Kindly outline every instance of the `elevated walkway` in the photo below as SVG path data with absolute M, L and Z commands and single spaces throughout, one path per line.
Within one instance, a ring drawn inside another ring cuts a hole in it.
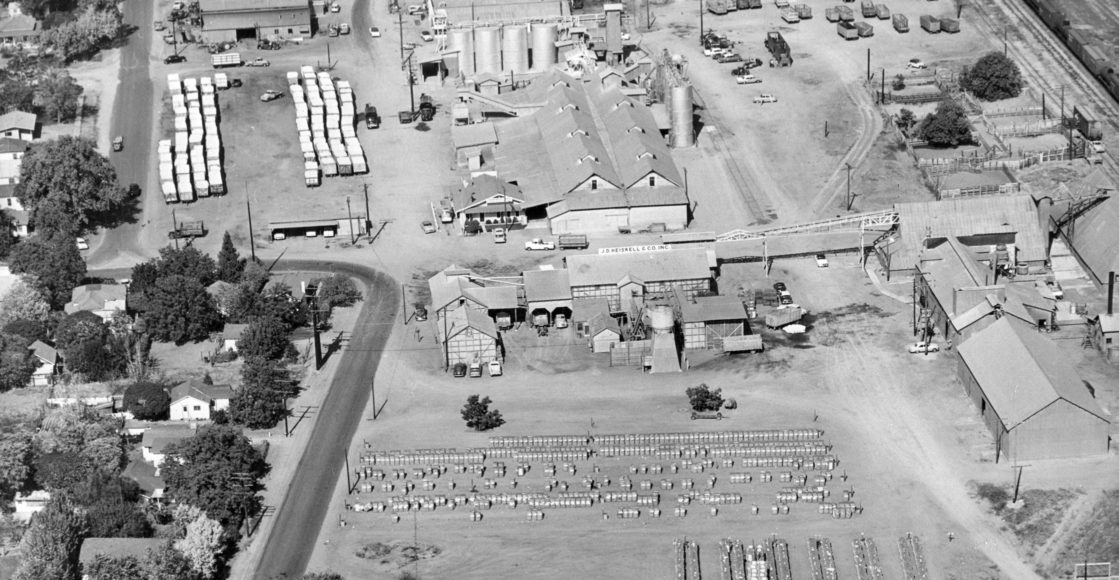
M 488 95 L 467 89 L 460 89 L 457 96 L 463 101 L 476 103 L 483 107 L 484 112 L 497 112 L 519 117 L 530 115 L 544 106 L 545 102 L 526 102 L 516 103 L 502 98 L 498 95 Z

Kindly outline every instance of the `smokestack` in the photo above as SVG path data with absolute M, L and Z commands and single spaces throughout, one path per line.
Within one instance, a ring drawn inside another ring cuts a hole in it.
M 1108 283 L 1107 313 L 1109 316 L 1113 314 L 1113 307 L 1115 284 L 1115 271 L 1109 272 Z

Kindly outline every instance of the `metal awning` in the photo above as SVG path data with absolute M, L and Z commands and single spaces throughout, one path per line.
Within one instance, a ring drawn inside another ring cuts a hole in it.
M 517 204 L 509 203 L 502 203 L 500 204 L 484 204 L 469 208 L 462 212 L 468 215 L 477 215 L 491 213 L 519 213 L 520 209 Z
M 275 222 L 269 223 L 269 230 L 275 230 L 300 229 L 331 228 L 339 228 L 339 220 L 304 220 L 302 221 L 280 222 Z

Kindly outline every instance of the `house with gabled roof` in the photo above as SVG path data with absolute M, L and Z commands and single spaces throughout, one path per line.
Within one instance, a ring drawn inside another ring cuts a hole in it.
M 73 288 L 71 301 L 65 305 L 64 309 L 67 314 L 71 314 L 81 311 L 90 311 L 102 318 L 106 322 L 111 322 L 117 312 L 125 312 L 127 308 L 127 286 L 120 284 L 87 284 Z
M 32 375 L 31 386 L 48 386 L 52 384 L 61 367 L 61 360 L 58 351 L 53 347 L 39 340 L 37 340 L 29 346 L 37 361 L 38 365 Z
M 516 283 L 511 280 L 507 282 L 491 279 L 485 279 L 468 270 L 452 265 L 433 276 L 428 280 L 432 303 L 432 307 L 438 317 L 440 312 L 452 311 L 461 308 L 482 312 L 503 327 L 508 327 L 516 320 L 523 318 L 521 299 Z
M 233 395 L 233 389 L 228 385 L 216 385 L 206 384 L 196 379 L 192 379 L 173 388 L 171 392 L 170 419 L 174 421 L 211 421 L 213 411 L 228 409 L 230 401 Z

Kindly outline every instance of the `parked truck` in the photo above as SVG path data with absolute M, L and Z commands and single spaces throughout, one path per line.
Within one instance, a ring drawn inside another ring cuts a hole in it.
M 922 29 L 931 34 L 940 33 L 940 22 L 936 17 L 929 15 L 922 15 L 920 18 L 920 22 Z
M 1094 142 L 1102 139 L 1102 127 L 1099 121 L 1092 117 L 1089 113 L 1074 106 L 1073 109 L 1073 119 L 1076 129 L 1088 140 Z
M 939 20 L 940 24 L 941 31 L 948 33 L 958 33 L 960 30 L 960 25 L 958 20 L 953 18 L 942 18 Z
M 861 5 L 861 13 L 864 18 L 872 18 L 876 17 L 877 13 L 876 5 L 874 4 L 873 0 L 862 0 Z
M 857 30 L 860 37 L 872 37 L 874 33 L 873 25 L 865 22 L 856 22 L 854 24 Z
M 589 247 L 587 236 L 580 234 L 565 234 L 559 236 L 557 245 L 560 250 L 574 249 L 579 250 L 585 249 Z
M 909 31 L 909 27 L 908 20 L 906 16 L 902 14 L 893 14 L 891 18 L 892 18 L 892 23 L 895 30 L 900 33 L 905 33 Z
M 168 233 L 169 238 L 174 239 L 205 237 L 207 232 L 202 221 L 184 221 L 178 223 L 175 229 Z
M 841 21 L 837 23 L 837 32 L 839 36 L 849 41 L 858 39 L 859 35 L 859 31 L 853 23 L 845 21 Z
M 788 66 L 792 64 L 791 49 L 779 31 L 769 31 L 765 41 L 765 45 L 774 58 L 770 65 Z
M 801 20 L 798 14 L 795 10 L 788 10 L 782 14 L 782 19 L 787 23 L 797 23 Z
M 840 21 L 849 22 L 854 21 L 855 17 L 854 10 L 847 6 L 841 5 L 836 8 L 839 12 L 839 17 Z
M 708 0 L 707 7 L 708 11 L 714 14 L 719 15 L 724 15 L 727 13 L 727 9 L 726 0 Z
M 801 20 L 807 20 L 812 18 L 812 10 L 811 6 L 803 3 L 796 4 L 796 11 L 798 15 Z
M 838 22 L 840 19 L 840 13 L 837 7 L 828 7 L 825 11 L 825 17 L 827 21 L 832 22 Z
M 885 4 L 880 3 L 876 5 L 876 15 L 879 20 L 890 20 L 891 16 L 891 13 L 889 9 Z
M 797 322 L 802 318 L 805 312 L 801 307 L 785 307 L 774 310 L 765 316 L 765 323 L 768 328 L 775 329 Z
M 435 107 L 432 98 L 426 94 L 421 94 L 419 107 L 421 120 L 425 122 L 429 122 L 433 120 L 435 115 Z
M 243 65 L 243 61 L 239 53 L 231 52 L 227 53 L 216 54 L 211 56 L 211 63 L 214 68 L 234 67 Z

